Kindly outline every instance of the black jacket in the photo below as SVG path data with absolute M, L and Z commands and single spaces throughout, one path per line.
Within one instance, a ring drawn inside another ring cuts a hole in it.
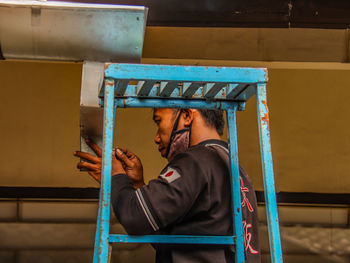
M 150 181 L 148 185 L 142 187 L 135 191 L 128 176 L 121 174 L 112 177 L 112 205 L 118 219 L 129 234 L 140 235 L 156 233 L 161 234 L 186 235 L 232 235 L 232 202 L 228 158 L 224 156 L 228 146 L 225 142 L 217 140 L 208 140 L 190 148 L 185 152 L 177 155 L 162 171 L 158 179 Z M 203 262 L 218 263 L 234 262 L 234 249 L 230 246 L 206 245 L 177 245 L 159 244 L 155 246 L 157 253 L 156 262 L 169 263 Z M 257 211 L 255 193 L 245 172 L 241 168 L 241 192 L 246 255 L 249 262 L 260 262 L 260 256 L 257 229 Z

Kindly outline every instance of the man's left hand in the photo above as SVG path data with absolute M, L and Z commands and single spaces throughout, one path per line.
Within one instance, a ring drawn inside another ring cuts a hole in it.
M 90 162 L 80 161 L 77 166 L 79 169 L 83 168 L 87 169 L 89 174 L 97 181 L 100 183 L 101 181 L 102 159 L 102 152 L 101 148 L 90 140 L 86 138 L 86 142 L 90 148 L 94 151 L 97 156 L 84 152 L 78 151 L 74 152 L 74 156 L 82 158 Z M 116 158 L 114 152 L 112 155 L 112 175 L 121 174 L 126 174 L 125 170 L 124 170 L 122 162 L 120 161 Z

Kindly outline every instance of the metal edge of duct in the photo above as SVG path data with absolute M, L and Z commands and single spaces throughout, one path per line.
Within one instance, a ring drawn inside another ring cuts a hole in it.
M 98 144 L 102 145 L 102 125 L 103 113 L 99 105 L 98 96 L 100 85 L 103 79 L 103 62 L 125 62 L 138 63 L 141 59 L 148 8 L 141 6 L 132 6 L 97 4 L 87 4 L 49 1 L 7 0 L 0 0 L 0 59 L 22 59 L 60 61 L 83 61 L 80 107 L 81 150 L 91 152 L 83 138 L 89 137 Z

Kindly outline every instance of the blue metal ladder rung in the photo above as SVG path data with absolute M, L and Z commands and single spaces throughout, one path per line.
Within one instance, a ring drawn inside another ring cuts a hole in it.
M 201 236 L 179 235 L 149 235 L 139 236 L 129 235 L 113 234 L 109 234 L 109 242 L 112 243 L 158 243 L 181 244 L 208 244 L 231 245 L 235 245 L 235 236 Z
M 130 97 L 126 98 L 116 98 L 114 104 L 119 108 L 184 108 L 182 109 L 189 108 L 196 108 L 198 109 L 203 108 L 218 109 L 225 110 L 232 109 L 233 105 L 237 105 L 237 110 L 243 110 L 245 102 L 231 102 L 227 101 L 195 100 L 166 99 L 154 98 L 139 98 Z M 101 101 L 101 106 L 103 106 L 103 101 Z
M 173 82 L 159 82 L 142 80 L 144 81 L 138 81 L 138 84 L 128 84 L 128 82 L 135 82 L 130 80 L 121 80 L 115 79 L 115 98 L 127 98 L 131 97 L 144 99 L 147 98 L 165 98 L 188 99 L 216 100 L 239 101 L 246 101 L 255 94 L 256 84 L 245 84 L 223 83 L 218 82 L 214 83 L 192 82 L 179 83 Z M 104 86 L 100 93 L 102 98 Z
M 162 97 L 171 97 L 172 93 L 177 89 L 179 84 L 178 82 L 170 81 L 163 81 L 161 82 L 160 83 L 159 92 L 159 96 Z
M 126 64 L 106 64 L 104 74 L 104 79 L 108 79 L 115 82 L 115 97 L 165 98 L 219 100 L 244 101 L 248 100 L 254 93 L 244 91 L 248 90 L 256 90 L 257 83 L 265 83 L 267 79 L 267 73 L 265 69 L 249 68 L 206 67 L 192 67 L 180 66 L 158 65 Z M 99 95 L 103 98 L 104 87 L 103 85 Z M 161 80 L 158 76 L 162 76 Z M 137 84 L 132 83 L 137 82 Z
M 263 68 L 244 68 L 222 67 L 189 66 L 156 65 L 138 64 L 111 64 L 105 63 L 104 78 L 107 79 L 118 79 L 139 81 L 146 80 L 166 81 L 183 82 L 220 82 L 233 83 L 266 83 L 267 79 L 267 70 Z

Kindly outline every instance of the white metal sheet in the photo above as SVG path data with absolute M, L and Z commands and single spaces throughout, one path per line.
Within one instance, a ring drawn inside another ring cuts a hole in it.
M 81 61 L 86 60 L 108 62 L 138 62 L 141 58 L 147 12 L 147 8 L 143 7 L 114 5 L 70 3 L 63 2 L 27 1 L 18 1 L 0 0 L 0 44 L 3 58 L 29 59 L 60 60 L 69 61 Z

